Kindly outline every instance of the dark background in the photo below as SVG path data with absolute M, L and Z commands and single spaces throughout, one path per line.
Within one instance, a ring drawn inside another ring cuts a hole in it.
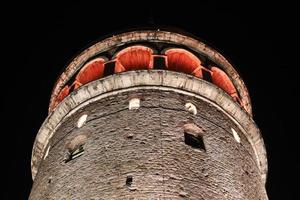
M 252 99 L 254 118 L 262 132 L 266 145 L 268 155 L 269 169 L 268 179 L 266 187 L 270 199 L 297 199 L 297 193 L 292 188 L 300 185 L 297 176 L 299 170 L 297 137 L 298 131 L 294 128 L 298 118 L 296 114 L 298 99 L 298 65 L 293 63 L 298 60 L 296 44 L 294 39 L 297 22 L 295 5 L 290 5 L 286 2 L 258 4 L 244 2 L 238 3 L 231 3 L 227 2 L 219 3 L 208 1 L 201 2 L 177 1 L 167 2 L 155 2 L 151 1 L 125 2 L 112 1 L 108 2 L 100 1 L 96 4 L 88 1 L 75 3 L 23 3 L 11 2 L 9 6 L 1 6 L 1 46 L 3 51 L 1 69 L 1 130 L 2 143 L 1 164 L 4 168 L 2 182 L 4 186 L 0 199 L 27 199 L 32 185 L 30 166 L 31 152 L 36 133 L 47 116 L 48 104 L 52 88 L 55 81 L 68 62 L 82 50 L 105 35 L 135 27 L 141 27 L 165 25 L 182 29 L 193 34 L 221 52 L 234 65 L 247 85 Z

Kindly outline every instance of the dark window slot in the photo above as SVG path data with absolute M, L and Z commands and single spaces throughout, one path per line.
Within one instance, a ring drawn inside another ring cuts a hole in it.
M 114 73 L 115 67 L 115 61 L 111 62 L 109 62 L 105 64 L 104 73 L 104 77 L 111 75 L 115 74 Z
M 131 176 L 127 176 L 126 181 L 126 185 L 129 187 L 132 185 L 133 177 Z
M 210 72 L 206 71 L 207 70 L 202 70 L 203 76 L 203 78 L 205 81 L 212 82 L 212 78 Z
M 186 144 L 192 147 L 197 149 L 201 149 L 205 151 L 206 150 L 205 147 L 203 140 L 204 139 L 200 136 L 195 136 L 192 134 L 185 132 L 184 134 L 184 138 L 185 144 Z
M 165 58 L 163 57 L 154 57 L 154 66 L 153 64 L 154 69 L 165 69 L 166 67 L 165 62 Z
M 75 150 L 72 152 L 68 152 L 68 156 L 66 160 L 65 159 L 65 163 L 66 163 L 79 157 L 82 155 L 83 155 L 84 151 L 84 149 L 82 145 L 80 146 Z

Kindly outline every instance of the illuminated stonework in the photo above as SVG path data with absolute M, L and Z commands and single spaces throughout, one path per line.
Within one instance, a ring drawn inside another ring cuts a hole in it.
M 55 84 L 51 97 L 49 108 L 49 115 L 38 132 L 32 152 L 32 174 L 34 183 L 29 199 L 179 199 L 267 199 L 265 188 L 267 169 L 267 162 L 264 144 L 259 130 L 252 119 L 252 110 L 247 88 L 233 67 L 221 54 L 194 38 L 178 33 L 156 30 L 128 32 L 110 37 L 91 46 L 80 54 L 68 65 Z

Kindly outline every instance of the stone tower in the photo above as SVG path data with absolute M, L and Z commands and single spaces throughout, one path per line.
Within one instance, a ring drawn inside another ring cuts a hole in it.
M 268 199 L 265 189 L 267 162 L 264 144 L 260 132 L 252 118 L 252 112 L 250 100 L 247 90 L 241 78 L 229 62 L 218 52 L 191 36 L 163 30 L 144 30 L 122 33 L 105 39 L 89 47 L 72 60 L 58 79 L 54 87 L 50 101 L 49 114 L 38 133 L 33 147 L 32 158 L 32 175 L 34 183 L 29 199 L 33 200 L 56 199 L 104 199 L 194 199 L 217 200 L 223 199 L 242 200 L 264 200 Z

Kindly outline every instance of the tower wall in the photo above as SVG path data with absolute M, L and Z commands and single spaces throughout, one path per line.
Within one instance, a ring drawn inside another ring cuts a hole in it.
M 233 111 L 237 114 L 244 112 L 225 105 L 235 105 L 227 94 L 213 85 L 199 79 L 192 80 L 189 76 L 175 72 L 155 71 L 133 71 L 119 75 L 114 75 L 103 80 L 95 81 L 79 89 L 68 97 L 56 112 L 60 113 L 56 119 L 58 123 L 49 142 L 49 153 L 45 153 L 36 176 L 30 198 L 32 199 L 182 199 L 267 199 L 263 181 L 257 159 L 257 155 L 244 132 L 246 128 L 250 133 L 256 126 L 246 121 L 239 122 L 233 118 L 234 114 L 229 113 Z M 67 162 L 65 160 L 68 153 L 68 144 L 79 135 L 83 135 L 87 137 L 82 155 Z M 185 133 L 194 134 L 200 130 L 204 147 L 198 148 L 186 142 Z M 129 101 L 134 98 L 140 99 L 140 108 L 129 110 Z M 77 128 L 77 121 L 83 114 L 87 114 L 87 119 L 83 127 Z M 191 103 L 197 108 L 197 114 L 186 111 L 185 103 Z M 133 86 L 134 80 L 145 80 L 144 84 Z M 235 139 L 232 129 L 239 135 L 240 143 Z M 202 95 L 188 91 L 195 87 Z M 171 86 L 176 84 L 186 85 L 180 89 Z M 223 107 L 215 103 L 219 101 L 223 101 Z M 98 92 L 105 88 L 105 92 Z M 149 81 L 146 76 L 154 81 Z M 186 127 L 191 124 L 191 128 Z

